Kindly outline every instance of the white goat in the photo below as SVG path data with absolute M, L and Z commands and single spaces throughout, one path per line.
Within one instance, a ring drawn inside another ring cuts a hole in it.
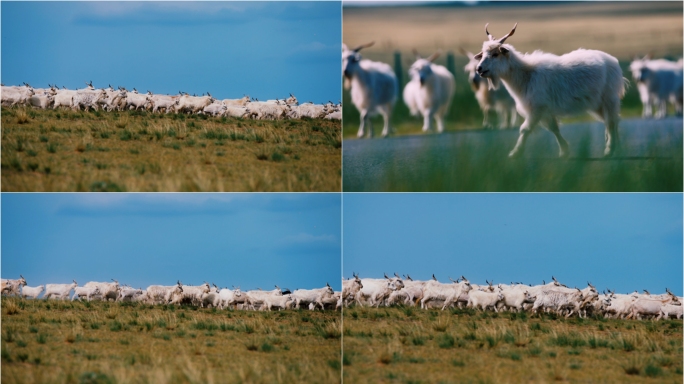
M 21 296 L 24 298 L 32 297 L 30 298 L 36 299 L 41 293 L 45 288 L 44 285 L 39 285 L 41 286 L 35 287 L 23 286 L 22 289 Z
M 619 147 L 618 131 L 620 99 L 624 95 L 626 79 L 622 78 L 622 72 L 616 58 L 601 51 L 580 49 L 561 56 L 536 51 L 531 54 L 522 54 L 516 51 L 513 46 L 504 43 L 506 39 L 514 34 L 517 24 L 508 34 L 497 40 L 485 29 L 489 40 L 484 42 L 482 51 L 473 58 L 480 60 L 477 69 L 479 75 L 489 80 L 490 88 L 499 89 L 501 80 L 516 102 L 517 111 L 526 119 L 520 127 L 520 134 L 516 144 L 508 156 L 513 157 L 522 153 L 526 139 L 539 123 L 543 123 L 556 137 L 560 150 L 560 157 L 569 155 L 568 144 L 560 134 L 557 116 L 572 115 L 588 111 L 606 123 L 606 142 L 604 155 L 609 156 Z
M 476 99 L 483 113 L 483 127 L 488 128 L 493 126 L 489 121 L 489 116 L 491 111 L 495 111 L 497 115 L 498 125 L 500 129 L 511 128 L 515 126 L 517 121 L 517 113 L 514 99 L 510 95 L 505 87 L 501 87 L 497 90 L 490 90 L 488 84 L 476 71 L 479 61 L 474 59 L 474 54 L 465 50 L 461 47 L 459 51 L 470 59 L 464 68 L 466 73 L 468 73 L 468 80 L 471 88 L 475 94 Z
M 388 64 L 367 60 L 362 60 L 359 51 L 364 48 L 372 46 L 374 41 L 349 50 L 343 43 L 343 73 L 345 78 L 350 81 L 352 101 L 360 113 L 360 124 L 357 137 L 363 137 L 365 133 L 365 125 L 369 124 L 368 135 L 371 138 L 373 133 L 369 117 L 379 112 L 383 117 L 384 121 L 382 136 L 386 137 L 390 132 L 389 119 L 396 100 L 398 89 L 398 81 L 392 69 Z
M 98 295 L 102 293 L 99 286 L 93 286 L 87 287 L 74 287 L 74 294 L 72 297 L 71 302 L 78 298 L 79 300 L 83 297 L 86 297 L 87 301 L 91 301 L 93 296 Z
M 435 53 L 425 59 L 419 56 L 415 49 L 416 60 L 409 69 L 409 75 L 411 79 L 404 88 L 403 95 L 404 101 L 410 109 L 410 113 L 415 116 L 420 112 L 424 120 L 422 130 L 427 131 L 432 130 L 432 119 L 435 119 L 437 126 L 437 132 L 442 133 L 444 129 L 444 118 L 448 111 L 455 89 L 455 82 L 453 76 L 446 67 L 432 63 L 439 57 L 440 52 Z
M 647 118 L 653 116 L 657 119 L 666 117 L 668 100 L 673 104 L 678 115 L 682 115 L 682 89 L 683 83 L 681 62 L 672 62 L 664 59 L 652 60 L 647 56 L 641 59 L 635 58 L 630 67 L 634 80 L 636 81 L 643 107 L 642 117 Z M 653 106 L 657 109 L 654 116 L 652 110 Z
M 52 296 L 56 296 L 62 300 L 67 299 L 71 290 L 78 286 L 77 282 L 74 279 L 72 284 L 45 284 L 45 292 L 43 296 L 44 299 L 48 299 L 52 297 Z

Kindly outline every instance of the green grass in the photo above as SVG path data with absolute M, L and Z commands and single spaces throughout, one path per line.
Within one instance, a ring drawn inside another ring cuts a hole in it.
M 391 375 L 398 382 L 450 383 L 461 382 L 460 378 L 467 378 L 466 382 L 547 382 L 562 381 L 628 383 L 633 382 L 681 382 L 682 362 L 682 321 L 669 320 L 657 322 L 603 319 L 553 319 L 547 316 L 526 318 L 499 315 L 483 318 L 480 313 L 471 313 L 467 311 L 426 311 L 414 309 L 408 318 L 405 313 L 406 308 L 349 308 L 344 311 L 343 361 L 349 361 L 344 366 L 344 378 L 350 382 L 386 382 Z M 598 325 L 604 325 L 604 331 L 599 330 Z M 631 347 L 625 350 L 625 341 Z
M 0 121 L 2 125 L 2 191 L 149 191 L 339 191 L 341 186 L 341 123 L 327 120 L 260 121 L 178 115 L 156 115 L 140 111 L 98 113 L 57 110 L 34 110 L 22 107 L 3 108 Z M 263 153 L 268 161 L 261 161 L 254 153 Z
M 299 311 L 283 311 L 276 316 L 266 312 L 228 311 L 183 307 L 95 302 L 71 302 L 32 300 L 2 297 L 2 366 L 1 379 L 3 383 L 53 382 L 58 383 L 151 382 L 180 383 L 231 382 L 239 383 L 312 382 L 329 383 L 340 382 L 340 349 L 339 312 L 330 311 L 305 313 L 311 321 L 302 323 Z M 6 313 L 9 307 L 18 309 L 11 314 Z

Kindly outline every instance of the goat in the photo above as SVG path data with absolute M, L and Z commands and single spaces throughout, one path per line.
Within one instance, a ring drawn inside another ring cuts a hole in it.
M 487 79 L 491 88 L 497 90 L 502 82 L 516 102 L 517 110 L 525 119 L 520 128 L 520 133 L 516 144 L 508 157 L 515 157 L 522 153 L 527 138 L 540 122 L 545 124 L 547 129 L 555 135 L 560 149 L 559 154 L 562 158 L 570 153 L 567 141 L 560 135 L 557 116 L 572 115 L 588 111 L 599 119 L 604 121 L 606 126 L 605 132 L 606 140 L 604 155 L 611 156 L 619 146 L 618 127 L 619 120 L 620 100 L 624 95 L 626 79 L 622 78 L 622 71 L 616 58 L 602 51 L 579 49 L 561 56 L 536 51 L 531 54 L 522 54 L 516 51 L 513 46 L 504 43 L 506 39 L 513 35 L 517 26 L 517 22 L 510 33 L 497 40 L 484 28 L 489 39 L 483 43 L 482 51 L 473 57 L 479 61 L 477 69 L 478 74 Z
M 423 132 L 432 130 L 432 119 L 435 118 L 437 125 L 437 132 L 442 133 L 444 129 L 444 117 L 448 111 L 455 89 L 455 83 L 453 75 L 443 66 L 432 63 L 441 54 L 438 52 L 425 59 L 418 55 L 418 51 L 413 50 L 417 60 L 410 66 L 409 73 L 411 79 L 404 88 L 403 95 L 404 101 L 409 108 L 412 115 L 417 115 L 419 111 L 423 115 L 424 123 L 422 128 Z
M 652 116 L 657 119 L 666 117 L 667 111 L 667 104 L 668 99 L 674 105 L 677 114 L 681 116 L 682 110 L 682 87 L 683 83 L 681 62 L 677 63 L 662 59 L 656 60 L 650 60 L 649 55 L 641 59 L 635 58 L 630 65 L 630 69 L 634 79 L 636 81 L 643 107 L 642 117 L 648 118 Z M 655 116 L 651 109 L 656 106 Z
M 390 132 L 389 120 L 396 100 L 398 89 L 398 81 L 392 69 L 388 64 L 367 60 L 361 60 L 360 50 L 372 46 L 374 41 L 357 47 L 350 50 L 344 43 L 342 52 L 344 77 L 349 81 L 344 84 L 351 84 L 351 93 L 352 101 L 360 113 L 360 124 L 357 137 L 362 138 L 365 133 L 365 125 L 369 124 L 368 136 L 372 137 L 373 132 L 368 118 L 378 112 L 383 116 L 384 124 L 382 136 L 387 137 Z
M 488 128 L 493 126 L 489 121 L 490 111 L 495 111 L 498 119 L 498 125 L 500 129 L 511 128 L 516 125 L 517 117 L 517 113 L 514 99 L 509 94 L 505 87 L 501 87 L 497 90 L 490 90 L 487 82 L 480 77 L 476 70 L 479 61 L 474 59 L 474 54 L 459 47 L 460 52 L 469 58 L 469 61 L 464 68 L 465 72 L 469 75 L 468 80 L 471 88 L 475 94 L 476 99 L 483 113 L 483 127 Z

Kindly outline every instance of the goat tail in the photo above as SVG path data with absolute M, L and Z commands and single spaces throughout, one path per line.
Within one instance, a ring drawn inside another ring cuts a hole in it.
M 620 99 L 624 98 L 624 96 L 626 92 L 630 85 L 630 82 L 628 78 L 622 77 L 621 81 L 621 85 L 620 89 L 619 94 Z

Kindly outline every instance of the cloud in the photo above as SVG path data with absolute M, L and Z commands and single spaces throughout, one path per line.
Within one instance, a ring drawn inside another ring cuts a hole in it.
M 287 21 L 292 19 L 295 14 L 297 19 L 314 19 L 329 15 L 321 13 L 321 6 L 314 4 L 281 1 L 273 2 L 233 2 L 218 1 L 198 2 L 166 1 L 162 2 L 90 2 L 73 17 L 72 22 L 79 25 L 103 26 L 140 25 L 174 26 L 175 27 L 214 24 L 228 24 L 232 25 L 252 22 L 256 20 L 271 19 Z
M 159 216 L 221 214 L 233 213 L 241 209 L 242 205 L 236 203 L 251 199 L 251 196 L 244 194 L 201 194 L 152 193 L 148 194 L 86 194 L 77 200 L 73 199 L 66 199 L 57 206 L 56 214 L 67 216 L 96 216 L 141 215 L 155 215 Z

